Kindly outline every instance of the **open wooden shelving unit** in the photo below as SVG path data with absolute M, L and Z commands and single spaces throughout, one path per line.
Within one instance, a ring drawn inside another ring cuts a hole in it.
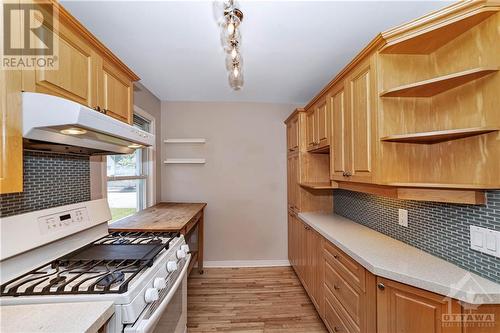
M 378 135 L 380 160 L 375 182 L 383 187 L 371 190 L 390 192 L 390 188 L 396 188 L 395 196 L 400 199 L 423 200 L 472 204 L 485 204 L 485 190 L 498 189 L 500 184 L 500 148 L 498 142 L 500 127 L 500 114 L 497 109 L 500 102 L 500 45 L 494 42 L 500 38 L 498 27 L 500 23 L 499 5 L 492 2 L 471 1 L 457 4 L 381 34 L 388 42 L 379 50 L 379 92 L 378 106 L 380 129 Z
M 489 127 L 480 127 L 476 128 L 456 129 L 449 130 L 433 131 L 427 132 L 415 133 L 396 135 L 392 135 L 381 138 L 381 141 L 390 142 L 406 143 L 421 144 L 433 144 L 453 140 L 465 138 L 473 136 L 485 134 L 493 132 L 499 131 L 499 128 Z
M 381 93 L 379 97 L 431 97 L 446 91 L 457 87 L 490 74 L 497 72 L 500 69 L 497 67 L 481 67 L 454 73 L 410 84 L 405 85 L 387 90 Z
M 437 13 L 431 13 L 404 25 L 396 27 L 383 33 L 383 37 L 387 39 L 392 39 L 381 49 L 380 53 L 385 54 L 420 54 L 418 55 L 430 54 L 457 37 L 485 20 L 498 12 L 495 7 L 485 7 L 478 1 L 476 4 L 472 3 L 453 6 L 445 9 L 439 13 L 441 17 L 451 16 L 463 6 L 477 6 L 477 8 L 470 8 L 468 12 L 453 17 L 444 24 Z M 422 31 L 419 34 L 415 33 L 409 36 L 402 33 L 403 29 L 408 30 L 413 29 Z

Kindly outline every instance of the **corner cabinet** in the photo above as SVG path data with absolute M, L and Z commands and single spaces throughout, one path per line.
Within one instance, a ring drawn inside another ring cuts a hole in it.
M 54 34 L 58 67 L 50 70 L 38 67 L 33 69 L 0 71 L 0 103 L 1 107 L 0 160 L 0 194 L 22 192 L 23 188 L 23 160 L 21 91 L 37 92 L 53 95 L 68 99 L 97 110 L 126 123 L 132 123 L 133 103 L 133 82 L 140 79 L 56 1 L 50 1 L 54 12 L 58 14 L 56 35 Z M 41 6 L 31 17 L 31 26 L 40 26 L 46 33 L 54 31 L 54 25 L 49 25 L 50 20 L 44 20 L 43 16 L 47 17 L 46 7 Z M 48 4 L 47 2 L 35 0 L 34 3 Z M 21 34 L 15 37 L 21 43 Z M 16 23 L 21 24 L 21 20 L 17 19 Z

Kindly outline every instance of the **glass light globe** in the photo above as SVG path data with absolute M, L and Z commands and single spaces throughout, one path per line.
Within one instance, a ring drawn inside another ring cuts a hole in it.
M 239 90 L 242 88 L 243 84 L 243 73 L 240 66 L 234 66 L 229 72 L 229 74 L 228 78 L 230 86 L 235 90 Z

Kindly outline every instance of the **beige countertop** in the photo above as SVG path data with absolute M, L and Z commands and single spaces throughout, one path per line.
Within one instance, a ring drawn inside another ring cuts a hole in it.
M 66 333 L 79 332 L 97 332 L 107 321 L 114 313 L 114 303 L 109 301 L 103 302 L 54 303 L 46 304 L 14 305 L 4 305 L 0 306 L 0 331 L 7 333 L 21 333 L 42 332 L 53 333 L 62 332 Z
M 477 275 L 439 258 L 343 217 L 334 214 L 322 213 L 299 213 L 299 218 L 358 262 L 375 275 L 393 280 L 473 304 L 500 304 L 500 285 Z

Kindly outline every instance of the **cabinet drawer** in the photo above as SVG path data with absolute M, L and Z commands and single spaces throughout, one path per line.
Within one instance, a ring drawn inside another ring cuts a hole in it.
M 325 290 L 325 300 L 324 315 L 324 319 L 330 332 L 339 333 L 360 333 L 359 329 L 353 328 L 348 323 L 345 318 L 345 314 L 341 316 L 341 310 L 339 310 L 339 305 L 334 296 L 333 296 L 328 288 L 324 288 Z
M 327 262 L 325 264 L 325 284 L 333 295 L 339 301 L 340 305 L 345 311 L 354 323 L 359 327 L 361 323 L 361 317 L 362 295 L 345 281 L 335 269 Z
M 359 264 L 329 242 L 324 242 L 324 248 L 325 260 L 353 287 L 358 288 L 362 291 L 365 291 L 365 269 Z

